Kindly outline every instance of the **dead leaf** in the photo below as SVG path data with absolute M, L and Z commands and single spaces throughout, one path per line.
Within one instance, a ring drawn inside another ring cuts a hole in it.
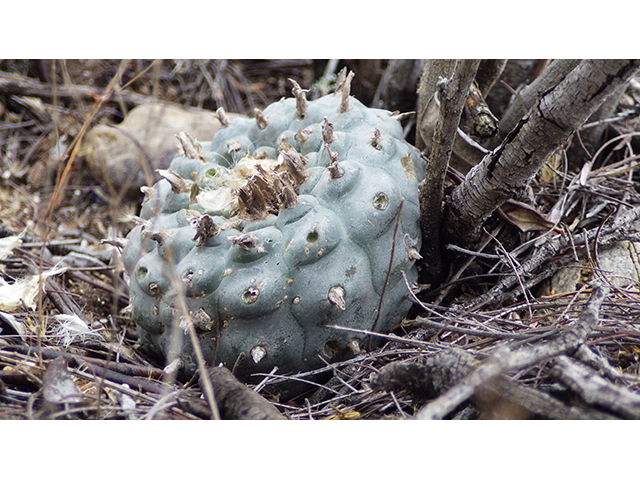
M 546 219 L 542 214 L 532 207 L 524 203 L 513 200 L 509 200 L 500 207 L 500 211 L 503 215 L 505 219 L 517 227 L 523 232 L 534 231 L 547 231 L 554 227 L 554 224 Z

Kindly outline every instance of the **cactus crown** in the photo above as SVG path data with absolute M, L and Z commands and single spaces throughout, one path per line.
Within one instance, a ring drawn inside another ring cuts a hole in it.
M 163 356 L 179 355 L 186 369 L 193 370 L 195 362 L 190 338 L 173 334 L 181 320 L 190 317 L 196 327 L 206 361 L 234 366 L 241 379 L 278 367 L 281 372 L 308 370 L 327 362 L 345 358 L 361 352 L 363 335 L 352 330 L 386 330 L 403 319 L 410 305 L 405 279 L 416 280 L 415 260 L 420 241 L 419 226 L 418 184 L 426 170 L 418 151 L 404 140 L 398 116 L 384 110 L 367 108 L 349 94 L 353 75 L 343 71 L 338 77 L 336 93 L 309 102 L 304 90 L 293 80 L 293 96 L 255 112 L 255 119 L 235 118 L 232 122 L 222 109 L 215 113 L 223 125 L 211 141 L 200 145 L 184 132 L 178 136 L 182 149 L 154 187 L 146 188 L 142 211 L 143 222 L 132 231 L 124 255 L 129 276 L 132 311 L 144 345 L 151 351 Z M 335 330 L 334 325 L 351 327 L 345 330 Z

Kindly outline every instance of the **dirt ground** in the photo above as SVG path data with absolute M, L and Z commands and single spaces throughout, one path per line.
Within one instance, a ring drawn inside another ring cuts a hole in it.
M 236 393 L 244 404 L 255 406 L 258 418 L 282 417 L 291 419 L 522 418 L 585 419 L 640 418 L 640 293 L 632 269 L 608 276 L 602 255 L 621 242 L 628 242 L 627 255 L 634 258 L 640 193 L 637 173 L 640 90 L 636 81 L 627 90 L 600 141 L 603 149 L 591 157 L 589 168 L 570 169 L 559 155 L 531 186 L 535 204 L 503 211 L 489 222 L 485 256 L 461 253 L 443 286 L 417 295 L 411 319 L 382 338 L 383 346 L 309 374 L 267 378 L 257 386 L 238 385 L 227 371 L 210 369 L 214 390 Z M 291 94 L 288 79 L 293 78 L 313 96 L 324 93 L 330 75 L 344 66 L 355 72 L 352 95 L 371 106 L 389 61 L 344 60 L 332 65 L 325 60 L 232 61 L 2 60 L 0 64 L 0 280 L 0 419 L 208 419 L 216 416 L 208 384 L 195 378 L 178 380 L 142 350 L 128 308 L 127 280 L 120 255 L 121 242 L 134 225 L 130 216 L 138 214 L 141 198 L 129 198 L 92 175 L 79 154 L 80 141 L 94 125 L 120 123 L 130 109 L 150 100 L 198 109 L 217 110 L 252 116 L 254 111 Z M 270 388 L 286 381 L 305 383 L 311 387 L 296 397 L 283 399 L 269 394 Z M 561 197 L 572 204 L 554 230 L 548 228 L 545 217 Z M 513 286 L 500 282 L 520 264 L 540 262 Z M 570 288 L 563 292 L 549 279 L 565 266 Z M 228 399 L 228 418 L 240 418 L 248 413 Z M 498 291 L 500 302 L 490 299 Z M 611 281 L 616 276 L 630 281 Z

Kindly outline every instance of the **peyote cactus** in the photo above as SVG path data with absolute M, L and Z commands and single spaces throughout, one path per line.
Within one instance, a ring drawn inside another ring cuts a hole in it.
M 123 259 L 130 278 L 130 300 L 142 342 L 151 352 L 173 358 L 179 355 L 187 372 L 196 369 L 195 355 L 184 322 L 191 321 L 196 328 L 205 360 L 213 364 L 223 362 L 247 382 L 255 372 L 269 372 L 276 366 L 279 373 L 306 371 L 359 353 L 364 335 L 349 330 L 330 328 L 335 325 L 353 329 L 385 331 L 402 320 L 411 305 L 403 271 L 410 282 L 417 279 L 415 264 L 420 246 L 418 184 L 427 167 L 416 149 L 404 140 L 398 116 L 387 111 L 368 108 L 349 95 L 350 76 L 340 74 L 335 94 L 307 102 L 303 90 L 293 81 L 295 98 L 284 99 L 256 113 L 256 119 L 239 118 L 230 123 L 222 111 L 217 112 L 223 126 L 210 143 L 196 144 L 186 133 L 178 136 L 184 152 L 174 158 L 168 170 L 159 172 L 164 178 L 146 191 L 139 225 L 131 231 Z

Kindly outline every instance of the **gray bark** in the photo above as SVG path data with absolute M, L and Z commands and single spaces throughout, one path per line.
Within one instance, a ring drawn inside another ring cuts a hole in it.
M 598 125 L 584 129 L 578 132 L 579 140 L 572 143 L 568 151 L 568 156 L 571 160 L 571 165 L 580 165 L 589 160 L 602 144 L 602 137 L 608 124 L 604 122 Z M 621 88 L 615 94 L 610 96 L 601 106 L 585 123 L 588 124 L 594 123 L 614 116 L 625 89 Z
M 422 150 L 431 145 L 431 138 L 432 132 L 426 131 L 421 126 L 425 124 L 425 117 L 427 113 L 427 109 L 436 91 L 436 87 L 439 77 L 447 78 L 451 78 L 456 64 L 455 60 L 446 59 L 444 60 L 426 60 L 418 89 L 417 122 L 416 143 L 416 147 Z M 429 138 L 424 138 L 425 134 Z
M 580 60 L 566 60 L 554 60 L 550 64 L 538 78 L 525 88 L 518 94 L 518 98 L 514 98 L 510 105 L 501 118 L 500 127 L 501 132 L 505 134 L 509 132 L 516 126 L 518 122 L 540 97 L 547 91 L 560 83 L 580 62 Z
M 428 165 L 427 174 L 420 186 L 419 195 L 421 212 L 421 229 L 424 235 L 429 235 L 430 241 L 423 243 L 421 254 L 424 259 L 426 278 L 430 281 L 439 277 L 441 272 L 441 255 L 439 234 L 440 230 L 445 178 L 454 144 L 463 109 L 480 61 L 476 60 L 462 60 L 456 62 L 452 76 L 439 94 L 441 102 L 440 113 L 433 137 L 431 151 L 427 159 Z
M 551 374 L 580 396 L 586 404 L 602 408 L 616 414 L 625 419 L 640 419 L 640 394 L 606 379 L 597 372 L 571 357 L 564 355 L 554 359 Z
M 489 151 L 482 145 L 492 141 L 498 131 L 498 121 L 489 108 L 479 85 L 475 82 L 470 88 L 463 91 L 458 89 L 455 93 L 465 99 L 463 112 L 448 165 L 463 174 L 467 173 L 471 167 L 479 163 Z M 436 96 L 436 87 L 439 78 L 452 78 L 456 62 L 452 60 L 426 60 L 418 89 L 418 98 L 416 134 L 416 146 L 422 150 L 425 155 L 429 158 L 433 142 L 436 127 L 443 110 L 441 104 L 442 94 Z M 495 81 L 500 72 L 501 63 L 484 63 L 484 71 L 480 72 L 478 67 L 475 80 L 481 80 L 485 90 L 489 88 Z M 483 61 L 479 61 L 479 65 L 483 65 Z
M 208 368 L 208 375 L 212 385 L 214 386 L 217 402 L 219 406 L 221 418 L 228 420 L 285 420 L 286 418 L 267 400 L 237 380 L 229 370 L 224 367 L 221 366 Z
M 563 331 L 553 340 L 537 345 L 533 345 L 517 350 L 513 350 L 508 347 L 500 347 L 481 364 L 453 387 L 433 401 L 422 408 L 416 415 L 416 419 L 442 419 L 458 406 L 476 394 L 481 387 L 490 383 L 497 377 L 530 367 L 542 361 L 564 354 L 572 355 L 586 340 L 588 335 L 598 323 L 600 316 L 600 308 L 609 291 L 609 286 L 595 285 L 590 299 L 577 320 L 571 327 Z
M 480 363 L 472 354 L 464 350 L 450 349 L 424 358 L 417 362 L 398 361 L 385 365 L 372 380 L 371 387 L 375 391 L 409 392 L 415 401 L 420 402 L 430 401 L 453 389 L 476 369 Z M 569 405 L 538 389 L 524 385 L 504 374 L 498 374 L 489 381 L 478 385 L 470 399 L 485 418 L 496 418 L 502 411 L 510 414 L 509 418 L 580 419 L 614 419 L 618 417 L 593 409 L 589 409 L 575 405 Z
M 518 197 L 524 190 L 529 182 L 550 156 L 604 103 L 606 99 L 624 85 L 640 68 L 640 60 L 584 60 L 567 75 L 561 82 L 542 92 L 528 113 L 493 152 L 485 157 L 482 162 L 471 170 L 463 183 L 456 188 L 446 202 L 444 217 L 447 238 L 453 243 L 468 244 L 473 242 L 482 223 L 500 206 L 509 199 Z
M 518 100 L 513 95 L 512 90 L 521 91 L 529 84 L 535 80 L 537 70 L 547 63 L 545 60 L 535 60 L 509 59 L 504 67 L 503 71 L 499 79 L 501 82 L 493 87 L 486 99 L 493 113 L 501 119 L 511 103 Z

